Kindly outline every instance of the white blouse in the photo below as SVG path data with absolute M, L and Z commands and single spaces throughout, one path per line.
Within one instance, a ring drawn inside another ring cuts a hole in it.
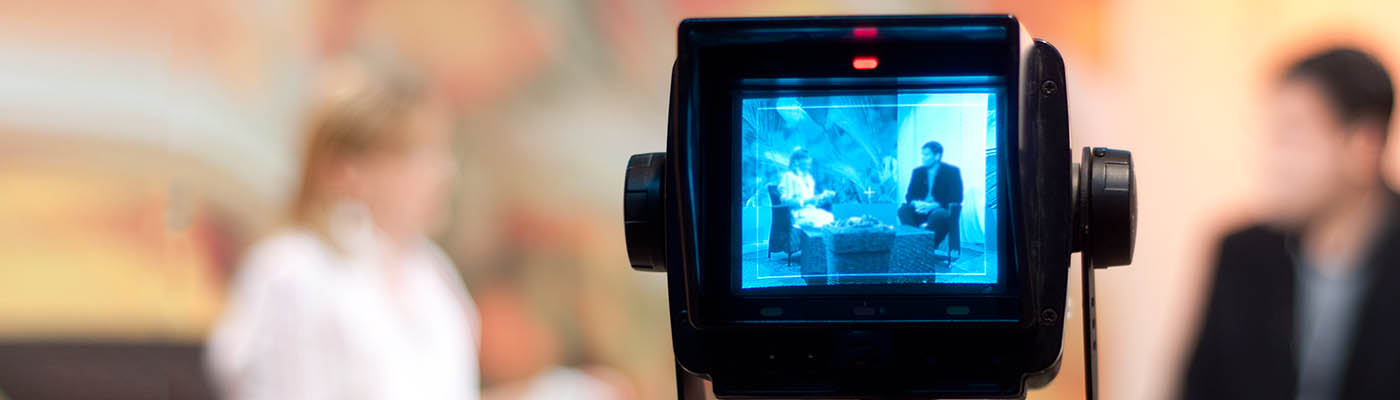
M 812 204 L 799 204 L 811 200 L 816 197 L 814 178 L 809 173 L 799 174 L 786 170 L 780 177 L 779 190 L 783 201 L 795 203 L 792 209 L 794 224 L 801 226 L 808 226 L 820 228 L 833 222 L 834 218 L 831 213 Z
M 206 360 L 216 386 L 227 399 L 473 399 L 479 398 L 478 368 L 479 324 L 475 308 L 450 261 L 434 243 L 424 238 L 395 271 L 397 290 L 390 290 L 390 266 L 384 263 L 382 235 L 362 216 L 331 231 L 344 251 L 336 251 L 318 236 L 306 230 L 288 229 L 262 241 L 246 256 L 232 288 L 225 313 L 208 342 Z
M 814 179 L 811 174 L 800 174 L 790 171 L 785 171 L 780 175 L 779 186 L 780 195 L 785 202 L 805 202 L 815 197 L 815 184 Z

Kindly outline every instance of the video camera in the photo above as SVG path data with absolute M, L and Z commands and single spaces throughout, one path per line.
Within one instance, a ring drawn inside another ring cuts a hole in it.
M 627 248 L 633 269 L 667 273 L 671 329 L 682 398 L 691 375 L 710 379 L 717 397 L 834 397 L 1017 398 L 1054 378 L 1060 365 L 1070 254 L 1082 251 L 1088 391 L 1095 397 L 1093 269 L 1131 263 L 1135 231 L 1135 177 L 1129 152 L 1085 147 L 1079 164 L 1070 158 L 1064 62 L 1053 45 L 1030 37 L 1013 15 L 689 19 L 679 25 L 679 52 L 673 69 L 667 152 L 633 155 L 627 166 L 624 207 Z

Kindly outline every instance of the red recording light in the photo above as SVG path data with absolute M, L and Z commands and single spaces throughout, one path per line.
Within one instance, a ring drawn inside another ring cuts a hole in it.
M 852 31 L 853 36 L 857 39 L 864 40 L 875 39 L 878 35 L 878 29 L 875 27 L 855 27 Z
M 853 59 L 852 65 L 855 69 L 866 70 L 874 69 L 878 66 L 879 62 L 877 58 L 873 56 L 858 56 Z

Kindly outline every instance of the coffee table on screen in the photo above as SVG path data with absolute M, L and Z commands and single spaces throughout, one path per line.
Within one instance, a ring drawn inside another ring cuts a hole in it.
M 934 283 L 934 272 L 948 269 L 946 257 L 935 257 L 934 232 L 909 226 L 899 225 L 895 229 L 895 237 L 890 252 L 889 273 L 911 273 L 907 276 L 892 275 L 884 282 L 897 283 Z M 799 235 L 799 245 L 801 250 L 800 271 L 809 285 L 822 285 L 835 283 L 830 277 L 836 273 L 827 259 L 825 239 L 822 230 L 809 227 L 796 229 L 795 234 Z

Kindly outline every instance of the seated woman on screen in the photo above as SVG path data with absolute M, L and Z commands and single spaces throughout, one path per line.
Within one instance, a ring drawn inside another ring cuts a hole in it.
M 789 170 L 782 174 L 778 185 L 782 202 L 792 208 L 794 223 L 800 226 L 820 228 L 832 222 L 834 218 L 830 212 L 818 207 L 832 198 L 835 193 L 829 190 L 825 190 L 819 194 L 815 192 L 815 182 L 811 172 L 813 161 L 809 153 L 804 149 L 798 149 L 792 153 L 789 163 Z

